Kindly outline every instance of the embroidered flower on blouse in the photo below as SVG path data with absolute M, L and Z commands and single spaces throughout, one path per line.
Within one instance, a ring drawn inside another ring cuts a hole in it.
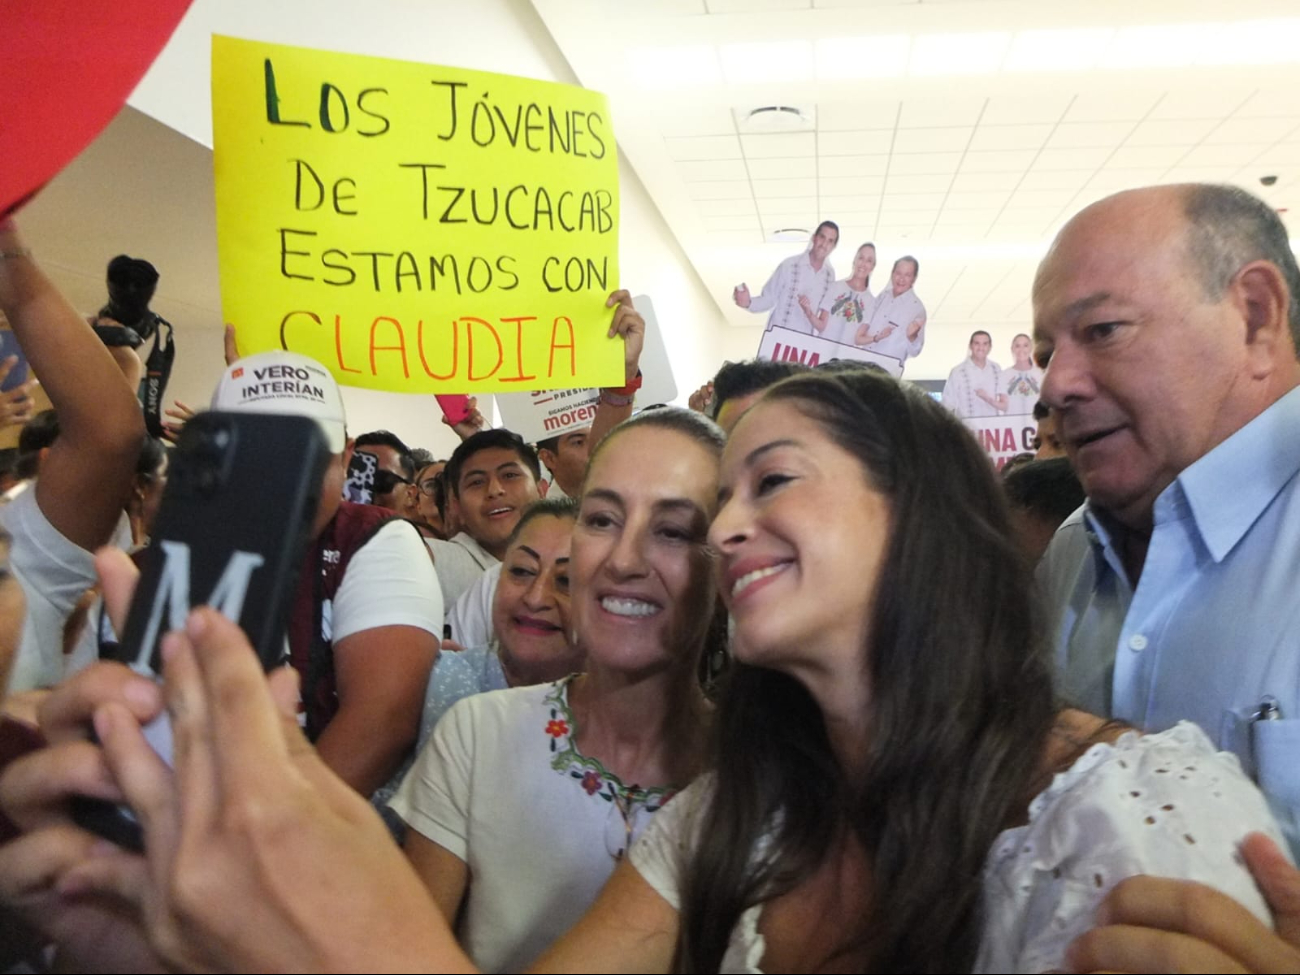
M 563 736 L 569 734 L 569 727 L 567 722 L 562 719 L 551 719 L 546 726 L 546 733 L 550 735 L 554 738 L 558 738 Z
M 603 778 L 599 772 L 592 770 L 588 770 L 582 776 L 581 781 L 581 785 L 588 795 L 593 795 L 601 789 L 603 782 Z

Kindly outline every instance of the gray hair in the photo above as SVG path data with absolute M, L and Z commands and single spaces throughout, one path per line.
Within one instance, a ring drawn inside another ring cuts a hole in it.
M 1184 199 L 1184 215 L 1188 223 L 1186 238 L 1188 253 L 1207 297 L 1213 300 L 1221 299 L 1232 279 L 1245 264 L 1257 260 L 1269 261 L 1281 271 L 1289 290 L 1288 324 L 1298 357 L 1300 353 L 1300 268 L 1291 249 L 1286 229 L 1276 212 L 1263 201 L 1238 187 L 1220 184 L 1197 184 L 1187 187 Z

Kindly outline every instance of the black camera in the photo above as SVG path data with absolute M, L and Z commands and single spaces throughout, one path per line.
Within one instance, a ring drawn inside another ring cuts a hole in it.
M 110 319 L 118 324 L 97 324 L 92 327 L 106 345 L 137 347 L 155 334 L 160 318 L 148 308 L 160 275 L 150 262 L 120 254 L 109 262 L 107 270 L 108 303 L 98 312 L 99 318 Z

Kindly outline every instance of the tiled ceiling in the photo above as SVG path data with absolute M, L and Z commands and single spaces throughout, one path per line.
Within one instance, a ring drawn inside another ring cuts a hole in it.
M 742 279 L 757 288 L 777 262 L 800 245 L 770 241 L 774 232 L 836 219 L 843 243 L 831 261 L 846 270 L 858 242 L 875 241 L 882 264 L 872 285 L 882 287 L 893 258 L 913 252 L 922 263 L 916 290 L 930 309 L 929 343 L 909 375 L 941 377 L 963 354 L 970 327 L 992 326 L 998 348 L 1028 326 L 1029 287 L 1038 258 L 1061 222 L 1088 203 L 1122 188 L 1177 181 L 1235 181 L 1286 211 L 1300 197 L 1300 53 L 1259 38 L 1300 38 L 1300 12 L 1294 3 L 1222 3 L 942 0 L 535 0 L 535 6 L 583 83 L 609 93 L 619 142 L 729 322 L 756 331 L 763 321 L 731 306 L 730 291 Z M 1177 65 L 1189 55 L 1160 47 L 1130 65 L 1130 46 L 1164 24 L 1177 24 L 1200 40 L 1194 64 Z M 748 113 L 769 104 L 798 109 L 794 131 L 755 132 Z M 949 43 L 951 58 L 964 57 L 991 37 L 997 64 L 922 60 L 922 52 Z M 1245 38 L 1248 64 L 1218 64 L 1241 54 L 1232 37 Z M 1053 61 L 1034 56 L 1055 43 Z M 1278 177 L 1268 189 L 1258 183 L 1265 174 Z M 881 77 L 844 78 L 873 70 Z

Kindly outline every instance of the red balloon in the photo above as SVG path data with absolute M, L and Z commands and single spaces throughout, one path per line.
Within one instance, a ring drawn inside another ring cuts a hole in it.
M 86 147 L 113 119 L 176 28 L 191 0 L 3 0 L 0 4 L 0 218 L 16 209 Z

